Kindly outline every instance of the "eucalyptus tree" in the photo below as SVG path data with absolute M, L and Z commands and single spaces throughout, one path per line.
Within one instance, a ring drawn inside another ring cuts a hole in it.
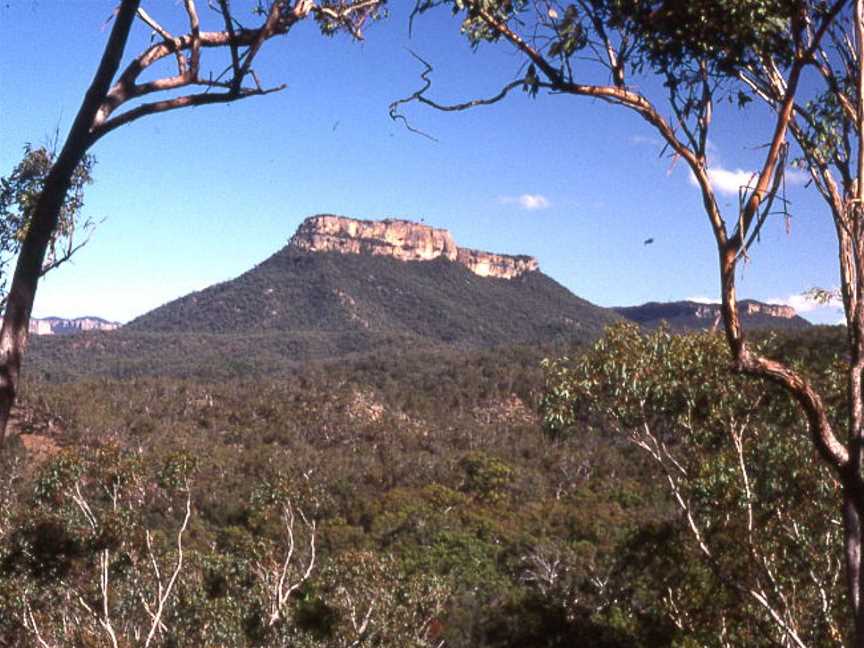
M 45 260 L 62 222 L 70 190 L 74 191 L 75 179 L 91 148 L 104 136 L 138 119 L 184 108 L 230 102 L 280 91 L 285 85 L 265 86 L 253 66 L 259 53 L 270 40 L 288 35 L 299 22 L 315 20 L 324 36 L 344 31 L 358 40 L 366 23 L 380 16 L 386 0 L 261 0 L 246 2 L 213 0 L 200 12 L 196 0 L 182 1 L 187 32 L 174 34 L 163 25 L 174 23 L 144 9 L 141 0 L 121 0 L 113 15 L 113 26 L 91 82 L 57 158 L 52 160 L 30 214 L 29 223 L 19 249 L 0 332 L 0 443 L 5 439 L 10 412 L 15 400 L 22 359 L 27 344 L 29 319 Z M 149 46 L 131 56 L 126 53 L 128 36 L 136 23 L 153 34 Z M 165 60 L 176 60 L 176 73 L 153 79 L 142 78 Z M 211 70 L 204 64 L 209 51 L 219 60 L 229 60 L 226 68 Z M 179 11 L 173 6 L 158 4 L 158 12 Z M 248 15 L 255 24 L 245 24 Z M 212 22 L 213 30 L 205 29 Z
M 34 209 L 57 153 L 47 146 L 35 147 L 27 143 L 22 159 L 8 175 L 0 179 L 0 307 L 5 306 L 7 293 L 8 266 L 18 253 L 29 229 Z M 61 206 L 57 226 L 49 242 L 45 258 L 40 272 L 42 276 L 66 262 L 88 242 L 96 223 L 83 215 L 84 190 L 92 181 L 92 170 L 96 160 L 92 155 L 84 155 L 72 175 L 69 189 Z
M 500 101 L 514 91 L 588 97 L 637 113 L 662 139 L 669 154 L 687 166 L 701 194 L 704 215 L 716 243 L 724 334 L 735 372 L 777 384 L 795 400 L 814 449 L 838 479 L 837 507 L 843 518 L 847 591 L 854 628 L 854 646 L 864 646 L 864 573 L 862 545 L 864 530 L 864 478 L 861 465 L 864 442 L 864 211 L 862 192 L 864 185 L 864 4 L 861 0 L 698 0 L 684 3 L 655 0 L 580 0 L 567 4 L 546 0 L 419 0 L 415 16 L 444 5 L 460 18 L 462 31 L 473 45 L 500 43 L 518 52 L 524 72 L 494 95 L 447 106 L 429 97 L 431 65 L 426 64 L 423 88 L 391 106 L 391 114 L 399 119 L 405 103 L 417 102 L 442 110 L 463 110 Z M 748 343 L 737 309 L 736 274 L 776 207 L 791 158 L 804 165 L 828 205 L 838 243 L 840 286 L 848 330 L 845 419 L 836 419 L 805 370 L 767 357 Z M 709 165 L 709 138 L 714 112 L 724 99 L 743 108 L 757 97 L 772 109 L 773 122 L 764 135 L 761 163 L 749 182 L 740 188 L 738 205 L 724 211 L 712 186 Z M 663 91 L 655 97 L 639 88 L 655 86 L 644 79 L 656 81 Z
M 579 358 L 546 361 L 546 386 L 542 407 L 547 430 L 556 435 L 583 435 L 593 432 L 628 441 L 647 456 L 679 516 L 658 525 L 659 531 L 644 530 L 620 553 L 618 582 L 626 589 L 642 583 L 659 602 L 659 606 L 686 645 L 727 646 L 842 646 L 848 630 L 843 581 L 843 556 L 837 551 L 843 535 L 835 500 L 839 480 L 825 463 L 812 464 L 812 449 L 793 400 L 777 385 L 728 373 L 722 336 L 708 333 L 671 334 L 664 328 L 646 335 L 630 324 L 609 328 L 605 336 Z M 842 398 L 842 369 L 827 356 L 819 367 L 820 389 L 833 399 Z M 663 547 L 672 538 L 676 548 Z

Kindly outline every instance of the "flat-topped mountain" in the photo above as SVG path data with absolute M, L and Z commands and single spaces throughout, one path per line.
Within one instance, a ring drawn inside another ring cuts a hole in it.
M 137 318 L 117 331 L 70 336 L 35 336 L 30 350 L 34 368 L 48 380 L 65 380 L 78 375 L 105 375 L 124 378 L 145 375 L 222 378 L 291 372 L 307 361 L 379 356 L 387 357 L 422 351 L 435 353 L 523 344 L 549 344 L 591 341 L 600 335 L 606 325 L 628 319 L 650 327 L 666 319 L 675 330 L 712 329 L 719 313 L 717 305 L 690 302 L 654 303 L 614 310 L 598 307 L 578 297 L 541 272 L 534 258 L 459 248 L 448 231 L 404 220 L 366 221 L 327 215 L 312 217 L 303 222 L 285 247 L 237 278 L 179 298 Z M 747 328 L 802 328 L 810 325 L 788 308 L 744 300 L 741 313 Z
M 366 254 L 376 256 L 387 256 L 404 261 L 427 261 L 441 258 L 460 263 L 479 276 L 511 279 L 540 268 L 534 257 L 505 255 L 458 247 L 449 231 L 406 220 L 390 219 L 378 221 L 360 220 L 331 215 L 318 215 L 306 219 L 288 244 L 295 249 L 313 252 L 326 252 L 331 251 L 347 254 Z
M 654 327 L 665 321 L 674 330 L 710 329 L 715 327 L 721 327 L 720 316 L 720 305 L 715 303 L 704 303 L 689 301 L 677 301 L 675 302 L 650 302 L 637 306 L 613 308 L 617 313 L 644 326 Z M 738 305 L 740 317 L 745 328 L 754 329 L 798 329 L 810 327 L 811 323 L 799 316 L 793 308 L 785 305 L 768 304 L 753 300 L 741 300 Z
M 409 336 L 415 344 L 430 343 L 469 347 L 596 337 L 605 325 L 619 319 L 615 314 L 581 299 L 539 271 L 536 259 L 459 248 L 448 231 L 404 220 L 367 221 L 324 215 L 305 219 L 287 246 L 242 276 L 175 300 L 130 322 L 123 330 L 155 333 L 188 332 L 215 334 L 254 334 L 272 332 L 282 334 L 339 337 L 351 335 L 353 351 L 363 346 L 357 339 L 388 335 Z

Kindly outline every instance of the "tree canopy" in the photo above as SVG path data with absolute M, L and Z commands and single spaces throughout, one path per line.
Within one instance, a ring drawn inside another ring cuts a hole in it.
M 735 372 L 781 386 L 796 402 L 809 439 L 840 485 L 836 504 L 843 514 L 847 592 L 855 628 L 854 646 L 864 646 L 864 572 L 861 547 L 864 512 L 864 476 L 861 469 L 864 444 L 864 301 L 864 258 L 861 190 L 864 186 L 864 65 L 864 2 L 640 2 L 583 0 L 565 5 L 536 1 L 482 0 L 442 0 L 417 3 L 416 15 L 445 5 L 461 18 L 461 29 L 474 46 L 487 42 L 505 44 L 520 54 L 522 76 L 492 97 L 447 106 L 429 98 L 431 65 L 424 73 L 425 86 L 390 108 L 395 117 L 404 104 L 415 101 L 443 110 L 463 110 L 500 101 L 514 89 L 593 98 L 637 113 L 661 137 L 670 155 L 687 166 L 701 194 L 703 210 L 717 247 L 723 329 Z M 808 370 L 769 357 L 748 341 L 737 311 L 736 281 L 740 262 L 747 260 L 767 220 L 778 213 L 788 215 L 782 194 L 792 141 L 799 146 L 799 162 L 806 168 L 829 208 L 837 238 L 842 294 L 848 330 L 849 365 L 845 369 L 848 399 L 845 418 L 836 418 Z M 757 97 L 773 113 L 773 123 L 761 143 L 762 160 L 748 182 L 740 187 L 738 204 L 723 210 L 710 178 L 709 139 L 715 110 L 728 98 L 743 109 Z M 664 92 L 658 99 L 642 91 L 639 78 L 661 82 Z

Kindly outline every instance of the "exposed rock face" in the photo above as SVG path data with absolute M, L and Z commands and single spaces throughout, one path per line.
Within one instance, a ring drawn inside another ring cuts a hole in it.
M 760 315 L 785 319 L 793 319 L 797 314 L 793 307 L 782 305 L 770 304 L 749 300 L 740 301 L 738 306 L 739 314 L 743 316 Z M 696 317 L 707 319 L 714 319 L 720 315 L 720 308 L 719 304 L 698 304 L 694 313 Z
M 720 305 L 715 303 L 706 304 L 688 301 L 662 303 L 651 302 L 638 306 L 614 308 L 620 315 L 644 325 L 653 326 L 665 321 L 676 329 L 702 329 L 719 327 L 721 323 Z M 748 327 L 802 328 L 809 326 L 809 322 L 798 316 L 794 308 L 784 305 L 768 304 L 752 300 L 743 300 L 738 303 L 739 315 Z
M 116 322 L 110 322 L 98 317 L 85 317 L 69 319 L 53 317 L 38 319 L 34 318 L 30 320 L 29 327 L 29 333 L 37 335 L 63 335 L 95 330 L 102 330 L 107 331 L 114 330 L 120 327 L 120 324 Z
M 535 258 L 523 255 L 517 256 L 503 255 L 465 248 L 459 248 L 457 256 L 457 261 L 479 276 L 511 279 L 527 272 L 539 270 L 539 264 Z
M 445 230 L 401 220 L 365 221 L 329 215 L 321 215 L 308 218 L 301 224 L 291 241 L 293 247 L 309 251 L 335 251 L 343 253 L 367 254 L 389 256 L 406 261 L 429 260 L 442 256 L 455 261 L 457 254 L 457 247 L 450 233 Z
M 331 215 L 319 215 L 305 219 L 290 242 L 291 248 L 311 252 L 333 251 L 345 254 L 364 254 L 388 256 L 404 261 L 427 261 L 442 257 L 462 264 L 479 276 L 510 279 L 540 268 L 535 258 L 524 256 L 515 256 L 498 254 L 458 247 L 449 231 L 403 220 L 366 221 Z
M 752 301 L 743 301 L 739 307 L 739 311 L 748 315 L 759 314 L 780 318 L 791 319 L 797 316 L 795 309 L 790 306 L 772 304 L 768 304 Z

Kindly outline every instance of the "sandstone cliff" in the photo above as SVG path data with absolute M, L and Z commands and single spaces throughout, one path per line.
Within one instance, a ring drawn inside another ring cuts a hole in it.
M 656 326 L 663 320 L 675 329 L 710 329 L 720 326 L 720 305 L 715 303 L 706 304 L 689 301 L 677 302 L 651 302 L 638 306 L 614 308 L 620 315 L 647 326 Z M 747 328 L 805 328 L 810 324 L 798 315 L 792 306 L 769 304 L 752 300 L 743 300 L 738 303 L 739 314 Z
M 773 317 L 788 319 L 796 318 L 797 314 L 794 308 L 790 306 L 772 304 L 768 304 L 752 301 L 743 301 L 739 307 L 739 311 L 748 315 L 761 314 Z
M 738 303 L 739 314 L 743 316 L 760 315 L 784 319 L 791 319 L 797 316 L 796 310 L 789 306 L 763 303 L 751 300 L 745 300 Z M 693 305 L 693 313 L 696 317 L 713 320 L 720 315 L 720 304 L 696 304 L 692 302 L 684 302 Z
M 119 328 L 120 324 L 116 322 L 110 322 L 98 317 L 85 317 L 69 319 L 53 317 L 39 319 L 31 318 L 29 325 L 29 333 L 37 335 L 62 335 L 97 330 L 109 331 Z
M 504 255 L 458 247 L 450 233 L 446 230 L 404 220 L 391 219 L 379 221 L 366 221 L 331 215 L 318 215 L 306 219 L 300 226 L 289 244 L 292 249 L 310 252 L 334 251 L 344 254 L 367 254 L 379 256 L 388 256 L 404 261 L 425 261 L 441 258 L 460 263 L 479 276 L 511 279 L 539 269 L 537 261 L 533 257 Z

